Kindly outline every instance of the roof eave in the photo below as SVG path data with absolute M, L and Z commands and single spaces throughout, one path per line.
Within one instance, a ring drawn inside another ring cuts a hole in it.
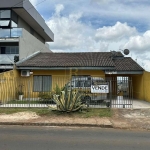
M 117 74 L 143 74 L 144 70 L 136 70 L 134 71 L 117 71 Z
M 114 70 L 114 67 L 29 67 L 17 66 L 17 69 L 22 70 L 22 69 L 29 70 L 73 70 L 71 69 L 76 70 L 109 70 L 107 69 L 112 70 Z

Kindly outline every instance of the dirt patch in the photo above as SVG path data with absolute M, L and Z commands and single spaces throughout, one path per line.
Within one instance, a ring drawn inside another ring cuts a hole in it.
M 114 113 L 112 119 L 111 117 L 111 121 L 114 126 L 114 127 L 119 128 L 132 128 L 132 129 L 136 128 L 141 129 L 145 129 L 150 130 L 150 109 L 133 109 L 135 110 L 127 109 L 114 109 Z
M 109 118 L 105 117 L 101 118 L 97 117 L 88 118 L 72 117 L 59 117 L 61 116 L 54 117 L 50 117 L 44 116 L 42 117 L 34 120 L 30 120 L 30 122 L 35 123 L 49 123 L 64 124 L 69 124 L 67 125 L 71 124 L 69 125 L 74 124 L 79 124 L 90 125 L 88 124 L 93 125 L 98 125 L 96 126 L 103 125 L 112 125 L 110 121 L 109 122 Z
M 10 122 L 23 121 L 32 119 L 36 119 L 40 117 L 41 116 L 39 116 L 34 112 L 17 112 L 19 113 L 9 114 L 0 114 L 0 122 Z
M 150 109 L 113 109 L 113 117 L 118 118 L 149 118 L 150 116 Z
M 60 124 L 66 124 L 71 125 L 75 124 L 84 125 L 96 125 L 98 126 L 103 125 L 107 125 L 111 126 L 112 124 L 109 119 L 109 117 L 105 117 L 99 118 L 101 117 L 95 117 L 85 118 L 78 116 L 73 116 L 75 115 L 69 116 L 64 114 L 63 116 L 56 115 L 48 116 L 39 116 L 34 112 L 24 111 L 26 112 L 22 112 L 11 114 L 0 114 L 0 122 L 16 122 L 33 123 L 39 123 L 37 124 L 43 123 Z

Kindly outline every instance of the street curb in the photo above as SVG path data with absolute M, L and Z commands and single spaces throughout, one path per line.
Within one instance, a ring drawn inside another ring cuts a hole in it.
M 60 123 L 33 123 L 19 122 L 0 122 L 0 125 L 13 125 L 28 126 L 65 126 L 80 127 L 93 127 L 108 128 L 113 128 L 113 126 L 111 125 L 99 124 L 101 125 L 93 124 L 80 124 L 76 123 L 74 124 Z

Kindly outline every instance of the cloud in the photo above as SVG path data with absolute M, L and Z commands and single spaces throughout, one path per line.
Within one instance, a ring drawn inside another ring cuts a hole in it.
M 62 4 L 58 4 L 58 6 L 57 4 L 55 8 L 56 14 L 57 15 L 59 16 L 61 11 L 65 10 L 64 9 L 64 6 Z
M 135 37 L 139 37 L 138 32 L 135 27 L 131 27 L 126 23 L 116 22 L 116 24 L 112 26 L 106 26 L 96 29 L 95 29 L 91 26 L 87 24 L 84 24 L 81 19 L 83 14 L 81 12 L 75 13 L 71 13 L 68 15 L 62 15 L 62 13 L 65 9 L 64 5 L 60 4 L 57 4 L 55 8 L 55 12 L 48 22 L 47 23 L 50 28 L 54 33 L 55 37 L 53 43 L 50 43 L 50 48 L 54 51 L 106 51 L 123 49 L 127 48 L 133 51 L 134 52 L 137 46 L 136 42 L 133 42 Z M 142 36 L 147 38 L 149 37 L 149 33 L 148 31 Z M 146 40 L 149 45 L 148 40 L 144 39 Z M 135 48 L 132 47 L 134 46 Z
M 86 51 L 106 51 L 124 49 L 126 48 L 130 50 L 130 55 L 134 56 L 134 61 L 138 55 L 137 62 L 143 67 L 150 70 L 149 64 L 150 62 L 150 51 L 149 53 L 150 45 L 150 31 L 149 29 L 150 25 L 150 21 L 149 16 L 150 12 L 148 12 L 150 1 L 148 0 L 129 0 L 125 1 L 115 0 L 77 0 L 72 3 L 70 0 L 63 1 L 59 0 L 51 1 L 53 0 L 48 0 L 41 4 L 35 7 L 39 12 L 45 19 L 50 19 L 46 21 L 46 22 L 54 34 L 54 42 L 51 42 L 50 45 L 51 50 L 57 52 L 64 52 L 79 51 L 77 52 Z M 40 1 L 37 0 L 30 0 L 34 6 Z
M 91 3 L 102 4 L 107 4 L 111 2 L 115 2 L 115 0 L 91 0 Z
M 55 37 L 54 39 L 54 43 L 50 43 L 50 48 L 55 51 L 59 50 L 70 51 L 107 51 L 110 49 L 114 49 L 117 47 L 118 51 L 121 41 L 122 40 L 136 34 L 137 32 L 135 27 L 131 27 L 126 23 L 117 22 L 114 26 L 103 27 L 98 29 L 94 29 L 93 27 L 88 24 L 84 24 L 84 22 L 82 22 L 82 12 L 75 13 L 71 13 L 68 15 L 62 15 L 62 13 L 65 9 L 64 5 L 60 4 L 59 4 L 55 6 L 55 12 L 48 22 L 47 23 L 50 28 L 54 33 Z M 118 42 L 118 44 L 117 45 L 112 42 Z M 110 46 L 113 45 L 113 47 Z
M 124 23 L 118 22 L 113 26 L 107 26 L 107 27 L 105 26 L 96 30 L 95 38 L 97 41 L 104 40 L 112 41 L 116 41 L 116 42 L 125 38 L 127 38 L 131 36 L 132 35 L 136 34 L 137 32 L 135 28 L 136 27 L 131 27 L 126 24 L 128 23 Z
M 146 56 L 143 56 L 147 54 L 145 52 L 145 54 L 139 55 L 134 54 L 135 56 L 133 59 L 144 69 L 148 71 L 150 71 L 150 64 L 149 66 L 150 62 L 150 55 Z
M 72 50 L 78 51 L 93 50 L 94 48 L 95 41 L 91 38 L 94 36 L 94 32 L 93 29 L 86 25 L 81 22 L 80 19 L 82 17 L 82 13 L 72 13 L 67 16 L 61 16 L 61 11 L 63 11 L 64 7 L 62 4 L 58 4 L 57 6 L 56 4 L 56 10 L 54 14 L 47 23 L 48 25 L 54 33 L 55 35 L 54 43 L 50 43 L 50 47 L 56 51 L 57 50 L 63 49 L 67 51 Z
M 129 41 L 125 43 L 124 48 L 128 48 L 134 50 L 134 51 L 138 51 L 138 52 L 142 53 L 147 51 L 148 52 L 150 48 L 150 30 L 146 31 L 143 35 L 139 35 L 130 37 Z
M 149 66 L 150 62 L 150 56 L 149 59 L 144 60 L 146 59 L 143 60 L 142 58 L 142 67 L 146 70 L 150 71 L 150 64 Z

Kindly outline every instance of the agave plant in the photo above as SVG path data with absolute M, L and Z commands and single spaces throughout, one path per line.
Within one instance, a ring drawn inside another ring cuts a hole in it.
M 57 106 L 56 110 L 66 112 L 71 112 L 80 110 L 83 106 L 81 99 L 81 95 L 82 96 L 80 92 L 78 91 L 73 91 L 72 88 L 71 90 L 67 84 L 64 88 L 64 91 L 61 91 L 61 94 L 59 95 L 54 94 L 53 97 L 54 100 Z

